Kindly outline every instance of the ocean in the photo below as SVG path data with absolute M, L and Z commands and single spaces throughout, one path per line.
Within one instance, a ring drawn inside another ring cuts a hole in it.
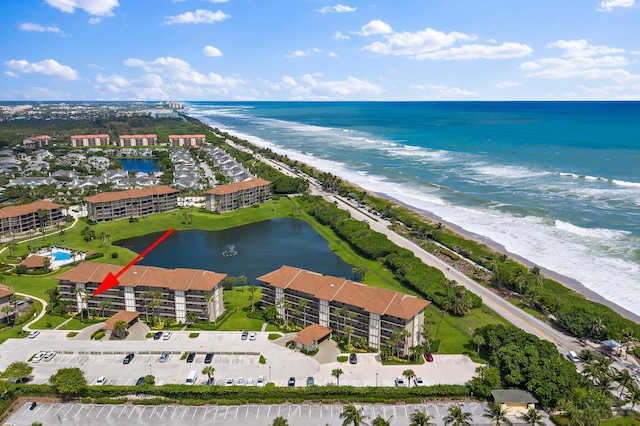
M 640 102 L 194 102 L 188 104 L 188 113 L 217 128 L 344 178 L 370 191 L 389 196 L 417 209 L 429 212 L 471 233 L 499 244 L 509 252 L 522 257 L 544 268 L 577 281 L 597 294 L 635 314 L 640 315 Z

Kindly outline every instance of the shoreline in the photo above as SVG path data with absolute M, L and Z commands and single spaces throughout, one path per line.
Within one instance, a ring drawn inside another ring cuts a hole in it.
M 510 257 L 528 268 L 537 267 L 544 276 L 557 282 L 583 296 L 590 301 L 599 303 L 610 308 L 623 317 L 640 324 L 640 315 L 631 312 L 609 300 L 592 290 L 588 288 L 575 279 L 550 270 L 531 261 L 519 255 L 510 252 L 502 245 L 484 236 L 470 232 L 455 224 L 442 219 L 433 213 L 407 204 L 385 194 L 368 191 L 377 196 L 391 201 L 417 213 L 434 222 L 439 222 L 459 234 L 466 239 L 472 240 L 486 245 L 493 249 Z

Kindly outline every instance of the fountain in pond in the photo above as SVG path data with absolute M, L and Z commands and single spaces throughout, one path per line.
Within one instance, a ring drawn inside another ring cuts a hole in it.
M 239 253 L 235 250 L 235 245 L 233 244 L 227 244 L 225 249 L 222 253 L 223 256 L 228 256 L 226 257 L 235 256 Z

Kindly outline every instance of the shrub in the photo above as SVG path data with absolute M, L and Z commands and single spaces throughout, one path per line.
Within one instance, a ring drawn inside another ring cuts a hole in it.
M 189 338 L 196 338 L 198 337 L 200 333 L 196 332 L 193 332 L 189 334 Z
M 346 362 L 348 360 L 348 356 L 344 355 L 344 356 L 342 355 L 340 356 L 338 356 L 337 359 L 338 362 Z
M 281 337 L 282 337 L 282 335 L 278 333 L 271 333 L 268 335 L 268 339 L 271 340 L 275 340 Z
M 265 364 L 266 362 L 266 360 L 264 356 L 262 355 L 260 355 L 259 362 L 261 364 Z
M 94 333 L 94 335 L 92 335 L 92 339 L 97 340 L 98 340 L 102 339 L 105 335 L 105 333 L 101 331 L 96 332 L 98 333 Z
M 66 336 L 67 338 L 71 338 L 76 336 L 80 333 L 76 332 L 68 332 Z
M 123 404 L 127 402 L 129 398 L 125 397 L 104 397 L 100 398 L 96 398 L 95 400 L 95 404 Z
M 111 255 L 111 258 L 115 259 L 118 258 L 118 254 L 117 252 L 113 252 Z

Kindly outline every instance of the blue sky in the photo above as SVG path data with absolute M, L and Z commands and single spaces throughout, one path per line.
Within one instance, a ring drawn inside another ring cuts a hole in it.
M 0 100 L 541 100 L 640 99 L 640 0 L 224 0 L 0 0 Z

